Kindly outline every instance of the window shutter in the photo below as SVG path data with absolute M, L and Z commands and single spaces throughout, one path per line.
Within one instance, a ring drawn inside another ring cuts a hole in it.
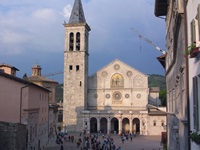
M 199 3 L 197 10 L 197 16 L 198 24 L 199 36 L 198 35 L 199 39 L 198 39 L 200 42 L 200 5 Z
M 199 113 L 198 108 L 198 77 L 194 77 L 193 80 L 193 110 L 194 108 L 193 113 L 194 113 L 193 115 L 194 119 L 193 117 L 194 121 L 194 129 L 199 130 L 199 116 L 198 111 Z
M 196 41 L 196 35 L 195 32 L 196 34 L 195 25 L 195 20 L 194 18 L 191 22 L 191 43 L 197 42 Z

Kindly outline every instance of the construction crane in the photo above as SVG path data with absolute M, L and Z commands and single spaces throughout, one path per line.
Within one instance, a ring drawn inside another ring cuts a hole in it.
M 132 28 L 130 29 L 133 30 L 139 37 L 143 39 L 154 47 L 163 54 L 166 54 L 166 52 L 157 46 L 151 41 L 145 37 L 143 36 L 138 32 Z

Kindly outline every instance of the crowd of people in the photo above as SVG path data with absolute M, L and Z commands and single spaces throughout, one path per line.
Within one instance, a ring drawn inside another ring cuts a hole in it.
M 117 146 L 113 138 L 109 135 L 107 135 L 107 136 L 103 134 L 85 135 L 84 133 L 80 133 L 78 138 L 77 136 L 75 139 L 74 135 L 66 134 L 59 134 L 58 133 L 56 142 L 61 145 L 60 150 L 64 150 L 63 145 L 64 142 L 70 142 L 76 144 L 77 148 L 80 148 L 80 150 L 121 150 L 121 146 L 119 144 L 121 143 L 117 143 Z M 121 134 L 120 137 L 122 141 L 121 145 L 122 143 L 123 145 L 125 141 L 129 141 L 129 138 L 132 143 L 133 135 L 128 133 L 123 133 L 125 134 Z M 100 135 L 102 136 L 99 136 Z

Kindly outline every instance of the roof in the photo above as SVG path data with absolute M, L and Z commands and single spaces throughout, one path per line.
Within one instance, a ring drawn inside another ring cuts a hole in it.
M 40 76 L 32 76 L 28 77 L 28 80 L 32 82 L 50 82 L 59 83 L 57 81 L 51 80 L 47 78 Z
M 152 92 L 160 92 L 160 88 L 158 87 L 149 87 L 149 91 Z
M 81 0 L 75 0 L 73 8 L 71 14 L 69 21 L 69 24 L 73 24 L 86 22 L 83 9 L 82 5 Z
M 32 85 L 36 87 L 40 88 L 49 92 L 51 92 L 49 90 L 45 88 L 31 82 L 17 77 L 15 76 L 10 75 L 2 72 L 0 72 L 0 76 L 13 80 L 20 83 L 28 85 Z
M 156 17 L 162 16 L 166 16 L 167 15 L 168 1 L 169 0 L 155 0 L 155 8 L 154 13 Z
M 38 64 L 34 64 L 32 68 L 40 68 L 41 70 L 41 66 Z
M 5 67 L 3 66 L 14 69 L 18 71 L 20 70 L 18 69 L 17 68 L 13 66 L 8 64 L 2 63 L 1 65 L 0 63 L 0 67 Z
M 158 107 L 148 104 L 148 110 L 149 110 L 148 114 L 151 115 L 166 115 L 167 113 L 166 112 L 159 109 Z
M 164 54 L 158 57 L 157 58 L 157 59 L 163 67 L 165 70 L 165 63 L 166 55 L 168 54 Z

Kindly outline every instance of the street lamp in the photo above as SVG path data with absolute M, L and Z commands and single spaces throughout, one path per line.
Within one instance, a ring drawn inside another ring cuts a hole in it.
M 122 117 L 122 113 L 123 115 L 122 111 L 119 111 L 120 117 L 121 119 Z

